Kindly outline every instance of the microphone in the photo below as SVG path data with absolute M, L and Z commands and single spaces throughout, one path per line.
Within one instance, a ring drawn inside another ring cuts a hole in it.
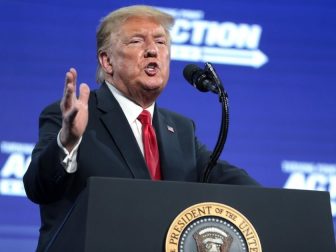
M 215 93 L 219 93 L 215 85 L 214 87 L 214 82 L 213 78 L 209 75 L 208 71 L 202 69 L 196 65 L 194 64 L 189 64 L 184 68 L 183 73 L 184 78 L 192 85 L 200 91 L 202 92 L 206 92 L 211 91 Z
M 223 85 L 220 79 L 211 63 L 207 62 L 206 61 L 204 69 L 199 68 L 197 65 L 191 64 L 188 65 L 184 68 L 183 73 L 184 78 L 192 85 L 199 90 L 203 92 L 211 91 L 214 93 L 218 94 L 219 100 L 222 106 L 222 114 L 220 130 L 216 145 L 211 155 L 207 165 L 204 169 L 201 178 L 201 182 L 209 182 L 211 172 L 216 165 L 219 157 L 224 147 L 226 140 L 228 132 L 229 119 L 228 102 L 228 96 L 224 89 Z

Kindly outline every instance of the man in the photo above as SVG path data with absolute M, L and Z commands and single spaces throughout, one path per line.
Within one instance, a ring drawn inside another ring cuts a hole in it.
M 27 195 L 33 202 L 40 204 L 41 217 L 42 221 L 38 249 L 43 250 L 51 239 L 80 192 L 84 189 L 87 178 L 91 176 L 100 176 L 143 179 L 185 181 L 199 181 L 202 172 L 209 158 L 209 153 L 194 135 L 194 125 L 192 121 L 182 116 L 157 107 L 155 101 L 166 85 L 169 75 L 170 51 L 170 40 L 169 29 L 173 24 L 173 17 L 147 6 L 131 6 L 114 11 L 103 19 L 97 31 L 97 53 L 99 64 L 96 78 L 101 84 L 99 89 L 90 92 L 88 85 L 81 84 L 78 99 L 76 95 L 76 85 L 77 71 L 72 67 L 66 74 L 64 93 L 61 102 L 50 105 L 41 113 L 39 140 L 33 152 L 31 163 L 24 177 L 24 183 Z M 219 183 L 253 185 L 258 184 L 243 171 L 221 161 L 210 176 L 210 182 Z M 155 132 L 149 122 L 147 133 L 141 131 L 146 127 L 140 121 L 143 110 L 151 116 Z M 148 131 L 151 138 L 148 146 L 147 135 Z

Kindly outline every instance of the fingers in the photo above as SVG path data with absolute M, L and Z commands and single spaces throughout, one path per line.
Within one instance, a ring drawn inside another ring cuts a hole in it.
M 74 68 L 70 68 L 70 69 L 66 74 L 65 82 L 64 93 L 65 94 L 68 88 L 71 88 L 72 90 L 76 90 L 77 73 L 77 72 Z
M 86 83 L 82 83 L 80 86 L 79 95 L 79 100 L 83 105 L 87 105 L 88 103 L 90 93 L 90 89 L 88 85 Z
M 61 142 L 69 151 L 83 134 L 85 130 L 87 124 L 88 116 L 88 103 L 90 91 L 88 84 L 83 83 L 80 85 L 79 96 L 77 100 L 76 94 L 76 90 L 77 72 L 74 68 L 70 68 L 65 77 L 65 81 L 64 94 L 60 105 L 62 112 L 63 120 L 62 124 L 61 137 Z
M 68 72 L 66 74 L 65 81 L 64 92 L 62 100 L 62 105 L 65 110 L 70 109 L 73 104 L 73 102 L 76 97 L 76 86 L 77 76 L 77 72 L 74 68 L 70 68 Z

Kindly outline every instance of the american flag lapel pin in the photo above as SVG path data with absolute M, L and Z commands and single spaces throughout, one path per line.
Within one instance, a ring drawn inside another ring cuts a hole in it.
M 172 132 L 173 134 L 175 132 L 173 127 L 172 127 L 168 125 L 167 126 L 168 131 Z

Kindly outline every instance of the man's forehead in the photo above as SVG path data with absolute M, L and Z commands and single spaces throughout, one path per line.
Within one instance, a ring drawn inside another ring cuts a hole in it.
M 144 37 L 149 36 L 155 38 L 163 38 L 169 40 L 170 38 L 169 31 L 166 31 L 164 27 L 156 18 L 152 17 L 148 17 L 140 16 L 142 17 L 135 16 L 131 16 L 133 17 L 129 17 L 121 22 L 118 29 L 111 33 L 111 39 L 113 44 L 118 41 L 124 41 L 129 39 L 133 37 Z
M 161 25 L 159 21 L 152 17 L 141 17 L 133 16 L 135 17 L 130 17 L 125 20 L 121 25 L 119 30 L 120 32 L 125 31 L 125 30 L 130 32 L 135 31 L 133 32 L 140 31 L 147 31 L 148 29 L 159 32 L 165 33 L 163 26 Z

